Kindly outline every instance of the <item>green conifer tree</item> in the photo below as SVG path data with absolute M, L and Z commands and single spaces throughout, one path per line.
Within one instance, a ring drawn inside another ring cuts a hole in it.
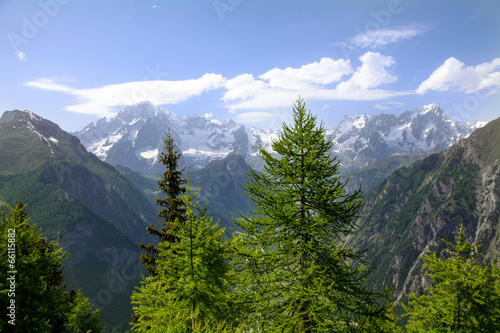
M 186 220 L 185 211 L 185 204 L 180 197 L 186 192 L 186 180 L 182 178 L 182 173 L 184 169 L 178 171 L 178 165 L 181 154 L 175 147 L 173 135 L 169 130 L 164 140 L 166 153 L 161 152 L 159 162 L 165 165 L 166 169 L 162 177 L 158 182 L 159 190 L 166 195 L 164 198 L 156 198 L 156 205 L 162 207 L 157 215 L 164 220 L 162 222 L 163 226 L 158 231 L 152 223 L 147 229 L 149 234 L 156 236 L 159 242 L 166 242 L 173 243 L 179 240 L 172 231 L 173 222 L 177 219 L 181 224 Z M 140 258 L 149 274 L 156 275 L 156 258 L 158 254 L 158 249 L 156 245 L 139 243 L 144 252 Z
M 343 246 L 343 237 L 354 231 L 362 198 L 359 190 L 352 194 L 346 194 L 339 176 L 339 162 L 329 154 L 333 143 L 325 138 L 325 130 L 322 122 L 317 128 L 316 117 L 306 111 L 304 102 L 299 98 L 293 109 L 293 126 L 284 125 L 278 139 L 273 141 L 272 148 L 276 155 L 259 146 L 259 155 L 265 163 L 262 172 L 250 171 L 245 190 L 251 197 L 254 207 L 251 217 L 240 216 L 236 223 L 243 229 L 234 239 L 237 255 L 235 265 L 241 276 L 239 292 L 243 304 L 248 304 L 250 315 L 246 322 L 252 329 L 267 332 L 337 332 L 362 331 L 370 321 L 370 330 L 376 330 L 375 318 L 386 318 L 386 309 L 378 304 L 378 300 L 384 299 L 385 295 L 366 290 L 363 284 L 368 271 L 362 268 L 364 251 L 357 252 Z
M 451 248 L 446 250 L 448 256 L 444 258 L 437 258 L 436 253 L 424 256 L 425 263 L 424 268 L 428 270 L 428 274 L 431 278 L 431 286 L 427 289 L 426 294 L 417 297 L 414 292 L 410 297 L 409 306 L 404 306 L 408 320 L 406 327 L 407 332 L 500 332 L 500 270 L 493 264 L 481 267 L 478 262 L 479 255 L 476 246 L 471 246 L 462 240 L 462 234 L 463 228 L 461 227 L 455 244 L 442 240 Z
M 219 331 L 224 329 L 232 333 L 233 311 L 230 305 L 229 284 L 231 273 L 223 238 L 224 229 L 219 228 L 218 223 L 213 224 L 212 219 L 207 217 L 204 210 L 198 210 L 198 202 L 194 202 L 196 193 L 192 195 L 188 185 L 185 192 L 180 198 L 183 203 L 184 214 L 182 221 L 178 217 L 170 223 L 170 230 L 177 241 L 162 240 L 159 244 L 158 255 L 156 259 L 157 274 L 145 278 L 132 296 L 133 309 L 136 320 L 131 323 L 134 331 L 143 332 L 211 332 L 215 329 Z
M 58 242 L 50 242 L 43 238 L 40 231 L 36 231 L 34 226 L 28 224 L 29 219 L 25 210 L 25 206 L 20 202 L 12 207 L 8 206 L 10 216 L 3 216 L 3 220 L 0 224 L 0 285 L 0 303 L 3 310 L 13 303 L 15 307 L 15 318 L 4 315 L 0 318 L 0 332 L 89 332 L 101 332 L 100 316 L 97 309 L 93 311 L 87 299 L 75 291 L 69 293 L 65 291 L 66 286 L 62 272 L 63 267 L 62 260 L 67 257 L 64 251 L 59 247 Z M 12 318 L 15 325 L 9 322 Z

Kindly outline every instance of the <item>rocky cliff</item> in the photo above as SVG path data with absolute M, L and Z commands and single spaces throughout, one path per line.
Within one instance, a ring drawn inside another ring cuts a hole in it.
M 409 166 L 397 170 L 365 197 L 365 205 L 361 214 L 358 232 L 346 240 L 348 246 L 360 249 L 367 248 L 366 259 L 375 267 L 369 277 L 370 284 L 377 287 L 392 286 L 396 288 L 395 298 L 399 301 L 413 291 L 418 292 L 429 285 L 429 280 L 424 274 L 422 256 L 434 252 L 440 256 L 444 254 L 445 245 L 442 239 L 454 242 L 461 224 L 464 226 L 464 239 L 471 244 L 479 245 L 485 261 L 497 259 L 500 248 L 499 233 L 500 203 L 500 118 L 473 132 L 469 138 L 464 139 L 442 152 L 434 154 Z
M 28 111 L 15 110 L 4 113 L 0 119 L 0 194 L 3 201 L 13 204 L 15 197 L 27 205 L 27 211 L 33 223 L 40 227 L 43 235 L 52 240 L 59 238 L 60 245 L 70 256 L 65 262 L 64 275 L 70 289 L 82 289 L 84 295 L 102 310 L 102 318 L 110 324 L 123 324 L 129 322 L 130 303 L 129 299 L 131 291 L 145 272 L 139 260 L 141 251 L 136 242 L 152 240 L 145 229 L 149 224 L 159 221 L 156 215 L 156 207 L 129 181 L 110 165 L 103 162 L 87 151 L 77 138 L 61 130 L 59 126 Z

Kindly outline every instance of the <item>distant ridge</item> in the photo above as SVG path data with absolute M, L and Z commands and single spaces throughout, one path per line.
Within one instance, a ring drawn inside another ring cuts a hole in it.
M 260 162 L 256 154 L 258 144 L 270 150 L 272 139 L 277 137 L 279 131 L 265 130 L 252 127 L 248 128 L 231 120 L 219 124 L 199 116 L 180 116 L 147 102 L 143 102 L 125 108 L 112 118 L 104 118 L 89 124 L 83 129 L 75 133 L 88 150 L 103 160 L 113 165 L 121 165 L 142 173 L 149 174 L 161 172 L 157 159 L 162 146 L 162 137 L 168 129 L 172 131 L 178 147 L 183 152 L 183 163 L 195 169 L 203 167 L 211 161 L 223 158 L 231 154 L 240 154 L 251 167 L 260 169 Z M 468 135 L 479 126 L 454 121 L 447 117 L 441 108 L 434 103 L 412 111 L 406 111 L 398 117 L 387 114 L 370 116 L 364 115 L 346 118 L 337 126 L 327 130 L 327 134 L 334 142 L 332 154 L 339 157 L 343 171 L 349 171 L 370 165 L 382 159 L 397 154 L 418 154 L 439 151 L 445 149 Z
M 355 248 L 368 248 L 366 259 L 375 267 L 369 277 L 370 284 L 381 288 L 385 286 L 396 286 L 396 298 L 399 302 L 412 292 L 418 292 L 429 285 L 429 280 L 424 274 L 422 256 L 434 252 L 439 256 L 444 255 L 445 244 L 440 240 L 444 239 L 454 242 L 461 224 L 464 225 L 464 239 L 470 244 L 479 245 L 485 261 L 490 262 L 497 259 L 500 251 L 500 117 L 473 132 L 469 137 L 460 141 L 443 151 L 434 154 L 409 166 L 397 170 L 387 178 L 366 197 L 358 232 L 349 237 L 346 244 Z
M 471 134 L 475 129 L 484 125 L 484 123 L 477 123 L 473 125 L 467 123 L 452 121 L 437 104 L 430 104 L 412 111 L 406 111 L 397 117 L 393 114 L 363 115 L 352 117 L 345 117 L 339 125 L 327 131 L 328 136 L 332 138 L 334 155 L 338 157 L 341 162 L 344 172 L 369 166 L 375 162 L 394 155 L 427 153 L 441 151 Z
M 144 272 L 139 259 L 141 251 L 136 242 L 150 240 L 145 227 L 158 222 L 156 207 L 137 188 L 114 168 L 87 151 L 78 138 L 62 130 L 54 123 L 26 110 L 6 111 L 0 118 L 0 193 L 2 201 L 13 204 L 15 197 L 24 203 L 31 223 L 35 224 L 50 241 L 58 238 L 63 249 L 71 255 L 65 262 L 64 275 L 70 289 L 82 289 L 85 296 L 102 309 L 101 316 L 107 323 L 114 325 L 127 324 L 130 319 L 130 293 Z M 101 299 L 103 291 L 109 298 Z
M 97 163 L 98 161 L 93 155 L 87 152 L 84 146 L 80 144 L 79 139 L 64 131 L 56 124 L 37 115 L 31 111 L 23 110 L 5 111 L 0 119 L 0 171 L 3 173 L 17 173 L 32 170 L 45 161 L 63 160 L 68 159 L 75 160 L 80 162 Z

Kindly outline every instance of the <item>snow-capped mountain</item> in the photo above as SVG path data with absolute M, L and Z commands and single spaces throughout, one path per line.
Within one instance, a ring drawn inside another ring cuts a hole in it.
M 74 133 L 88 150 L 103 160 L 114 165 L 123 165 L 133 170 L 148 174 L 164 171 L 164 167 L 158 163 L 159 153 L 164 146 L 163 139 L 165 134 L 169 129 L 174 135 L 175 144 L 182 153 L 181 163 L 194 169 L 201 168 L 213 160 L 221 159 L 230 154 L 240 154 L 248 161 L 252 160 L 252 155 L 256 154 L 256 147 L 259 143 L 266 147 L 270 147 L 271 137 L 276 134 L 272 131 L 266 131 L 253 128 L 247 128 L 229 119 L 221 123 L 213 122 L 202 116 L 180 116 L 147 102 L 142 102 L 125 108 L 112 118 L 104 118 L 89 124 L 81 131 Z
M 103 160 L 114 165 L 123 165 L 133 170 L 148 174 L 165 171 L 158 162 L 159 154 L 163 147 L 163 138 L 168 128 L 173 132 L 176 145 L 182 153 L 184 166 L 190 166 L 194 169 L 201 168 L 213 160 L 222 158 L 230 154 L 240 154 L 253 167 L 259 169 L 260 161 L 256 154 L 258 144 L 271 149 L 272 138 L 277 138 L 279 132 L 246 127 L 231 120 L 217 123 L 200 116 L 179 116 L 147 101 L 125 108 L 113 118 L 104 118 L 89 124 L 81 131 L 74 133 L 88 150 Z M 443 150 L 468 135 L 481 124 L 471 125 L 467 123 L 456 122 L 447 117 L 439 106 L 431 104 L 412 111 L 406 111 L 398 117 L 392 114 L 366 115 L 345 118 L 338 126 L 327 130 L 327 134 L 333 141 L 332 155 L 340 159 L 343 171 L 348 171 L 369 165 L 377 161 L 395 154 L 413 154 Z
M 349 118 L 345 117 L 337 127 L 327 130 L 327 134 L 334 142 L 333 154 L 339 158 L 343 169 L 347 171 L 364 167 L 384 158 L 397 154 L 415 154 L 442 151 L 458 141 L 470 135 L 474 129 L 484 126 L 485 122 L 477 122 L 473 125 L 467 123 L 454 121 L 444 114 L 443 110 L 437 104 L 429 104 L 413 111 L 406 111 L 398 117 L 392 114 L 368 115 L 362 115 Z

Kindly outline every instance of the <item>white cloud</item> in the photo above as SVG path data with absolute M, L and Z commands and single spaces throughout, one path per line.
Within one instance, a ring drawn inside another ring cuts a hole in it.
M 72 94 L 76 94 L 78 89 L 74 89 L 61 84 L 56 83 L 56 81 L 51 79 L 38 79 L 38 80 L 25 83 L 26 86 L 28 86 L 44 90 L 58 91 Z
M 293 105 L 293 103 L 298 97 L 300 95 L 304 98 L 308 98 L 309 94 L 305 93 L 302 91 L 285 91 L 277 89 L 273 90 L 269 89 L 264 90 L 259 92 L 250 98 L 244 100 L 231 103 L 226 106 L 229 110 L 230 113 L 234 113 L 238 110 L 245 110 L 266 109 L 283 107 L 287 107 Z
M 451 56 L 439 67 L 431 74 L 429 78 L 420 84 L 416 91 L 417 93 L 422 94 L 430 90 L 439 91 L 458 91 L 468 93 L 472 93 L 485 88 L 496 89 L 500 88 L 500 58 L 494 58 L 491 62 L 481 64 L 474 66 L 467 66 L 462 62 Z
M 386 70 L 396 64 L 393 58 L 389 56 L 385 56 L 375 52 L 367 52 L 358 59 L 363 62 L 362 64 L 348 81 L 341 82 L 337 87 L 339 90 L 350 89 L 354 87 L 359 88 L 364 90 L 374 88 L 387 83 L 392 83 L 397 80 L 397 76 L 391 74 Z
M 303 99 L 320 100 L 375 100 L 386 99 L 408 93 L 382 89 L 382 85 L 395 82 L 398 78 L 390 72 L 395 63 L 392 57 L 373 52 L 367 52 L 360 57 L 361 65 L 355 69 L 351 65 L 351 60 L 323 58 L 318 62 L 309 63 L 296 68 L 288 67 L 284 69 L 274 68 L 256 77 L 251 74 L 241 74 L 229 80 L 218 74 L 206 74 L 197 79 L 174 81 L 157 80 L 132 82 L 108 85 L 96 88 L 82 89 L 74 88 L 59 80 L 41 79 L 25 83 L 25 85 L 40 89 L 65 93 L 76 97 L 77 103 L 65 107 L 68 111 L 106 116 L 113 116 L 115 107 L 131 105 L 146 100 L 158 105 L 181 103 L 205 92 L 222 88 L 226 90 L 221 99 L 228 111 L 243 122 L 253 117 L 269 118 L 272 113 L 259 112 L 264 109 L 289 108 L 300 95 Z M 249 111 L 254 113 L 245 116 L 241 113 Z
M 271 112 L 245 112 L 232 117 L 237 122 L 245 124 L 246 123 L 252 123 L 261 122 L 265 121 L 268 122 L 278 117 L 275 114 Z
M 375 106 L 376 109 L 384 110 L 391 109 L 399 108 L 399 107 L 403 106 L 403 103 L 399 102 L 395 102 L 387 101 L 388 102 L 381 103 L 377 103 Z
M 257 80 L 250 74 L 244 74 L 236 76 L 235 78 L 226 81 L 225 87 L 228 91 L 224 95 L 222 99 L 225 103 L 239 99 L 244 101 L 249 98 L 259 94 L 267 90 L 267 85 L 263 81 Z
M 18 51 L 16 52 L 16 56 L 19 60 L 23 61 L 27 61 L 28 60 L 26 54 L 20 51 Z
M 427 31 L 430 28 L 420 25 L 422 26 L 408 26 L 396 28 L 381 29 L 373 31 L 368 31 L 359 34 L 351 38 L 347 43 L 351 45 L 360 48 L 380 48 L 386 45 L 390 44 L 397 43 L 408 40 L 415 36 L 419 35 Z
M 343 76 L 352 73 L 353 70 L 349 62 L 351 61 L 343 59 L 335 60 L 328 58 L 322 58 L 319 62 L 315 62 L 304 65 L 299 68 L 294 68 L 288 67 L 284 69 L 275 68 L 259 76 L 259 78 L 268 81 L 269 86 L 273 88 L 280 88 L 294 90 L 308 88 L 312 85 L 326 85 L 330 83 L 340 81 Z
M 244 74 L 227 81 L 225 85 L 227 91 L 222 98 L 230 112 L 234 113 L 238 110 L 252 110 L 282 107 L 290 107 L 299 95 L 306 99 L 329 100 L 373 100 L 384 99 L 409 93 L 380 89 L 380 85 L 392 83 L 397 80 L 397 76 L 390 74 L 389 69 L 396 63 L 392 57 L 373 52 L 367 52 L 359 58 L 362 63 L 355 71 L 351 66 L 350 61 L 343 59 L 335 60 L 328 58 L 324 58 L 320 61 L 304 65 L 299 68 L 273 69 L 261 75 L 256 79 L 251 74 Z M 328 88 L 324 86 L 339 81 L 349 73 L 354 73 L 351 77 L 344 81 L 339 82 L 336 87 Z
M 430 30 L 430 26 L 426 24 L 411 24 L 403 26 L 388 28 L 382 28 L 374 30 L 369 30 L 367 28 L 364 32 L 358 31 L 361 32 L 344 42 L 335 43 L 332 45 L 338 45 L 344 48 L 348 48 L 344 50 L 350 53 L 349 49 L 379 49 L 389 44 L 400 43 L 409 40 Z
M 25 83 L 25 85 L 45 90 L 57 91 L 73 95 L 77 97 L 80 103 L 66 107 L 66 110 L 74 112 L 83 113 L 94 114 L 102 116 L 109 116 L 113 114 L 111 108 L 118 106 L 122 106 L 131 105 L 143 101 L 150 101 L 155 104 L 159 105 L 180 103 L 192 97 L 199 95 L 204 92 L 222 87 L 226 80 L 220 75 L 207 73 L 200 78 L 180 81 L 140 81 L 109 85 L 97 88 L 85 89 L 78 89 L 69 87 L 48 79 L 41 79 Z
M 181 103 L 193 97 L 209 91 L 223 89 L 221 99 L 223 106 L 232 114 L 232 118 L 240 122 L 273 121 L 276 117 L 276 110 L 288 109 L 299 96 L 307 100 L 326 101 L 340 100 L 361 101 L 386 101 L 398 96 L 414 94 L 422 94 L 430 90 L 441 91 L 455 90 L 469 93 L 489 87 L 492 91 L 500 89 L 500 58 L 474 66 L 467 66 L 453 57 L 448 59 L 414 90 L 392 90 L 391 85 L 399 79 L 393 72 L 396 62 L 393 57 L 374 52 L 367 52 L 359 57 L 360 65 L 355 69 L 349 59 L 339 59 L 323 58 L 318 62 L 309 63 L 296 68 L 288 67 L 284 69 L 274 68 L 260 75 L 245 73 L 228 80 L 219 74 L 208 73 L 197 79 L 175 81 L 157 80 L 131 82 L 86 89 L 82 89 L 71 87 L 68 79 L 40 79 L 24 83 L 28 87 L 64 93 L 75 97 L 75 103 L 66 107 L 68 111 L 106 116 L 113 116 L 115 107 L 131 105 L 146 100 L 158 105 Z M 402 106 L 400 102 L 385 102 L 374 105 L 378 109 L 388 109 Z M 210 112 L 204 116 L 214 122 Z

